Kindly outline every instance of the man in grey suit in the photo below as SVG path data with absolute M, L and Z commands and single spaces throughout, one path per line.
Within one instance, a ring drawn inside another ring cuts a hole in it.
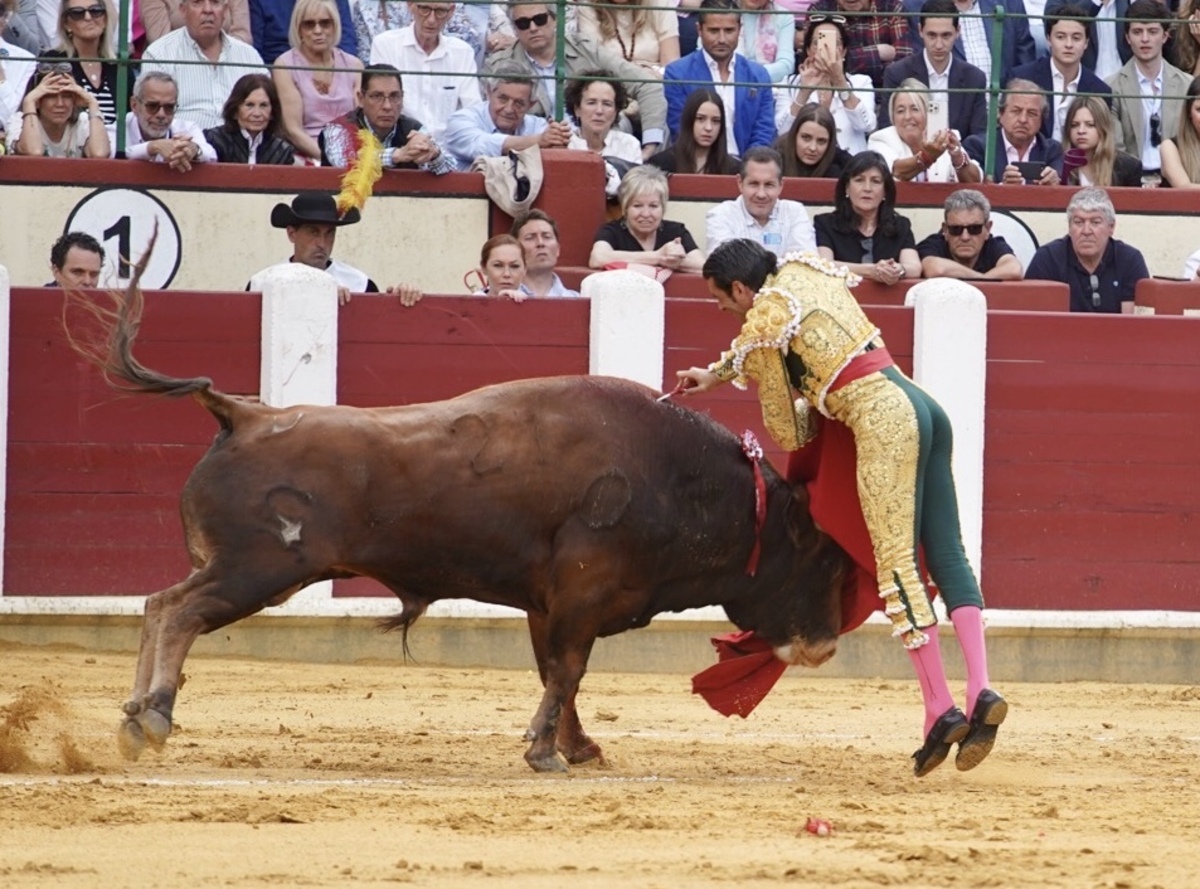
M 564 60 L 568 78 L 592 70 L 608 70 L 621 80 L 639 109 L 644 159 L 656 152 L 665 140 L 667 128 L 667 106 L 662 83 L 639 66 L 598 45 L 585 36 L 565 34 Z M 554 114 L 554 79 L 557 47 L 555 9 L 543 2 L 524 2 L 509 6 L 507 10 L 517 41 L 513 46 L 490 54 L 485 65 L 485 74 L 502 61 L 513 60 L 532 68 L 539 81 L 528 113 L 549 118 Z
M 1163 48 L 1169 35 L 1161 21 L 1171 16 L 1159 0 L 1134 0 L 1129 7 L 1125 24 L 1125 38 L 1134 56 L 1107 81 L 1114 94 L 1114 113 L 1117 123 L 1115 138 L 1117 148 L 1141 159 L 1145 176 L 1155 176 L 1161 168 L 1159 145 L 1163 139 L 1175 138 L 1185 105 L 1184 98 L 1191 76 L 1169 64 L 1163 57 Z

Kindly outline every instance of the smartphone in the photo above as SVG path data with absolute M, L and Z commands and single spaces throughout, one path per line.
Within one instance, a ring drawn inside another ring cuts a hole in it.
M 1017 162 L 1013 164 L 1021 174 L 1026 183 L 1031 184 L 1037 183 L 1040 179 L 1047 165 L 1042 162 Z

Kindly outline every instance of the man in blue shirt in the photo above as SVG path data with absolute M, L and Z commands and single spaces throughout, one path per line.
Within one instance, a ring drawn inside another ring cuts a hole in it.
M 1137 249 L 1112 238 L 1115 227 L 1115 211 L 1107 193 L 1102 188 L 1088 187 L 1075 193 L 1068 205 L 1068 235 L 1038 248 L 1026 272 L 1026 279 L 1061 281 L 1069 285 L 1071 312 L 1131 313 L 1136 285 L 1139 280 L 1150 277 L 1144 258 Z
M 477 157 L 498 157 L 536 144 L 543 148 L 566 148 L 572 128 L 564 122 L 550 120 L 527 113 L 532 104 L 534 87 L 533 72 L 516 61 L 501 61 L 489 72 L 487 101 L 459 109 L 449 117 L 444 135 L 444 148 L 452 155 L 459 170 L 467 171 Z

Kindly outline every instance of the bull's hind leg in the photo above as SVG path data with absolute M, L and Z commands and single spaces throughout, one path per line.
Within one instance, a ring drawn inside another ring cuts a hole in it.
M 136 759 L 147 744 L 159 750 L 163 747 L 171 730 L 173 710 L 184 662 L 192 644 L 199 635 L 211 632 L 261 610 L 275 597 L 301 583 L 293 567 L 286 576 L 277 569 L 273 572 L 260 566 L 245 567 L 235 572 L 223 572 L 211 564 L 181 583 L 147 597 L 146 618 L 132 697 L 124 706 L 125 717 L 118 731 L 118 746 L 127 758 Z
M 576 695 L 572 694 L 563 704 L 559 719 L 556 738 L 556 747 L 570 765 L 576 765 L 596 760 L 603 764 L 604 760 L 600 746 L 589 737 L 582 728 L 576 708 Z M 547 671 L 546 666 L 548 641 L 546 616 L 529 612 L 527 616 L 531 640 L 543 687 L 547 682 Z

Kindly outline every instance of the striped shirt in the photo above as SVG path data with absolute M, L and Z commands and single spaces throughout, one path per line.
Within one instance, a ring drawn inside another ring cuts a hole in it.
M 252 46 L 222 32 L 220 53 L 217 65 L 209 60 L 184 27 L 170 32 L 147 47 L 142 58 L 142 71 L 163 71 L 173 76 L 178 85 L 178 107 L 176 118 L 197 124 L 202 130 L 223 124 L 222 109 L 237 80 L 250 73 L 270 74 L 257 51 Z

